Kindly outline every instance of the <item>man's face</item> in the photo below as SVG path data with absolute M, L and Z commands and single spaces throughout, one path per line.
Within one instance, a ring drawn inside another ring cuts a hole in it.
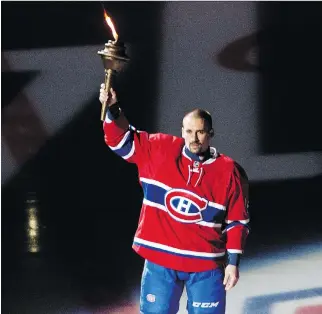
M 205 124 L 203 119 L 196 117 L 192 115 L 188 115 L 183 119 L 182 136 L 185 140 L 185 144 L 188 149 L 193 153 L 198 154 L 205 152 L 208 148 L 210 144 L 210 140 L 211 136 L 210 137 L 209 131 L 206 124 Z

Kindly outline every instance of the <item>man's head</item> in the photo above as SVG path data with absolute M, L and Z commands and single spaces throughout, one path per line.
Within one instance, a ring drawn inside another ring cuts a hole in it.
M 210 144 L 210 140 L 214 133 L 212 126 L 212 118 L 209 112 L 201 109 L 194 109 L 194 110 L 186 114 L 183 119 L 182 136 L 185 140 L 185 144 L 188 149 L 193 153 L 197 154 L 201 154 L 205 152 L 208 148 Z

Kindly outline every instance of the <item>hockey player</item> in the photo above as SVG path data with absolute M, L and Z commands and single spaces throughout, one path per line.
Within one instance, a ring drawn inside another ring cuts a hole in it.
M 249 220 L 247 207 L 248 199 L 248 183 L 246 174 L 240 166 L 230 158 L 218 152 L 214 147 L 210 147 L 210 140 L 214 134 L 211 115 L 206 110 L 196 109 L 190 112 L 183 118 L 182 131 L 182 138 L 161 133 L 153 134 L 138 130 L 130 125 L 119 105 L 115 91 L 106 92 L 102 83 L 99 98 L 101 103 L 107 102 L 108 108 L 103 126 L 106 143 L 112 151 L 127 161 L 137 165 L 140 182 L 144 195 L 137 231 L 134 237 L 133 249 L 146 260 L 142 276 L 140 302 L 140 313 L 174 314 L 178 311 L 180 298 L 185 285 L 188 298 L 187 309 L 189 313 L 225 314 L 226 291 L 235 286 L 239 278 L 238 266 L 248 232 L 247 224 Z

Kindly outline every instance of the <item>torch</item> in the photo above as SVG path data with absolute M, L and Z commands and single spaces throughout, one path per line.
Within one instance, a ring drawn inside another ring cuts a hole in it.
M 117 73 L 123 70 L 126 64 L 129 60 L 129 57 L 126 55 L 124 43 L 118 41 L 118 35 L 116 31 L 113 23 L 111 19 L 107 14 L 104 9 L 104 17 L 106 22 L 111 29 L 115 41 L 109 40 L 105 45 L 105 49 L 98 51 L 98 53 L 102 59 L 105 71 L 105 89 L 108 93 L 112 85 L 113 79 Z M 106 102 L 102 105 L 101 114 L 101 121 L 105 120 L 107 106 Z

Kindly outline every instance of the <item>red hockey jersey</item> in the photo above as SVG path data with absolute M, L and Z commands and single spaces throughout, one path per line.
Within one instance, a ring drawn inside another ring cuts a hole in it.
M 247 189 L 248 185 L 247 180 L 241 173 L 236 163 L 230 158 L 222 154 L 217 153 L 214 148 L 210 147 L 211 157 L 203 162 L 193 159 L 185 146 L 184 139 L 164 134 L 150 134 L 146 132 L 137 130 L 129 124 L 125 117 L 122 113 L 119 118 L 113 121 L 107 116 L 103 126 L 106 144 L 117 154 L 127 161 L 136 164 L 138 168 L 139 180 L 144 193 L 143 202 L 137 230 L 134 237 L 133 248 L 140 256 L 162 266 L 181 271 L 192 272 L 210 270 L 226 262 L 226 252 L 242 253 L 248 231 L 247 224 L 249 220 L 247 206 L 248 200 Z

